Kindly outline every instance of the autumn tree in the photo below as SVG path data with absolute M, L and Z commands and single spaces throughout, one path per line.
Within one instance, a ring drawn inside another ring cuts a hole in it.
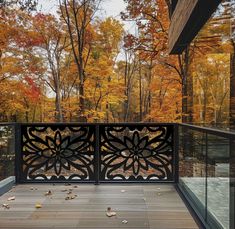
M 17 7 L 21 9 L 21 10 L 30 11 L 35 11 L 36 9 L 37 3 L 38 5 L 38 0 L 0 0 L 0 8 L 13 7 Z
M 180 116 L 181 104 L 177 99 L 165 100 L 163 95 L 169 95 L 170 90 L 175 84 L 177 85 L 182 83 L 181 73 L 179 69 L 178 61 L 176 57 L 170 57 L 168 53 L 167 43 L 168 41 L 168 31 L 170 20 L 169 22 L 168 8 L 165 1 L 145 0 L 137 1 L 131 0 L 127 0 L 128 6 L 127 4 L 126 12 L 122 13 L 123 20 L 134 20 L 138 28 L 138 36 L 136 36 L 136 43 L 133 48 L 139 60 L 139 79 L 143 78 L 147 83 L 143 91 L 141 90 L 142 86 L 140 86 L 141 92 L 146 93 L 138 97 L 141 99 L 140 104 L 143 102 L 143 108 L 144 106 L 143 115 L 145 116 L 145 120 L 150 120 L 148 121 L 159 119 L 155 117 L 156 113 L 152 111 L 159 109 L 153 99 L 159 91 L 159 86 L 161 87 L 160 91 L 164 92 L 161 97 L 162 99 L 159 106 L 161 106 L 165 103 L 170 103 L 167 107 L 174 107 L 174 109 L 170 109 L 169 112 L 177 113 L 174 117 L 172 121 L 179 120 Z M 172 96 L 180 97 L 180 87 L 177 86 L 177 93 L 171 93 Z M 154 82 L 159 77 L 163 83 L 155 84 Z M 167 67 L 167 71 L 163 70 Z M 167 73 L 169 75 L 163 75 Z M 141 79 L 139 85 L 141 85 Z
M 120 64 L 123 64 L 123 70 L 125 89 L 125 96 L 126 98 L 124 102 L 123 117 L 123 121 L 127 123 L 130 119 L 131 106 L 132 98 L 132 93 L 134 85 L 134 81 L 136 74 L 137 70 L 138 62 L 137 56 L 135 55 L 134 46 L 136 45 L 136 41 L 135 37 L 130 34 L 127 34 L 124 38 L 124 50 L 125 60 L 124 62 L 120 62 L 119 66 L 120 69 L 121 65 Z
M 60 12 L 61 16 L 66 26 L 69 37 L 71 47 L 74 58 L 74 61 L 77 67 L 77 71 L 79 83 L 78 82 L 79 88 L 79 120 L 83 122 L 85 118 L 84 114 L 85 110 L 85 97 L 84 84 L 87 77 L 86 70 L 88 61 L 90 56 L 92 45 L 92 36 L 93 36 L 91 27 L 91 23 L 97 10 L 99 6 L 100 0 L 77 0 L 79 1 L 71 0 L 59 0 L 60 8 Z
M 3 27 L 2 25 L 0 31 L 1 43 L 0 48 L 1 52 L 0 63 L 0 82 L 1 86 L 9 84 L 10 85 L 15 85 L 17 84 L 12 82 L 20 81 L 19 86 L 19 90 L 21 90 L 21 98 L 24 98 L 24 101 L 20 100 L 21 105 L 25 108 L 25 120 L 29 121 L 29 117 L 27 114 L 31 98 L 32 98 L 34 101 L 33 110 L 35 110 L 38 103 L 40 91 L 36 88 L 40 87 L 40 83 L 38 81 L 36 76 L 41 74 L 45 71 L 41 66 L 41 61 L 38 57 L 33 54 L 32 49 L 32 44 L 37 44 L 41 42 L 35 37 L 31 30 L 30 32 L 27 27 L 27 24 L 21 22 L 25 19 L 25 13 L 21 10 L 13 10 L 8 8 L 4 8 L 1 12 L 1 16 L 4 20 Z M 32 86 L 34 83 L 33 89 L 35 89 L 35 96 L 30 92 L 28 97 L 23 96 L 25 91 L 24 88 L 28 88 Z M 19 116 L 19 111 L 13 109 L 15 113 L 13 120 L 17 120 Z M 17 99 L 11 103 L 13 104 L 17 103 Z M 19 94 L 13 91 L 10 91 L 10 93 Z M 10 116 L 5 116 L 8 121 Z M 28 85 L 30 79 L 30 86 Z M 21 86 L 25 84 L 25 87 Z
M 32 18 L 32 28 L 41 40 L 41 44 L 37 47 L 38 53 L 43 58 L 45 63 L 44 65 L 49 67 L 47 77 L 44 76 L 42 80 L 44 80 L 51 90 L 55 93 L 56 121 L 61 122 L 63 121 L 63 115 L 61 102 L 62 90 L 62 83 L 64 79 L 64 73 L 62 70 L 65 64 L 66 50 L 65 50 L 68 45 L 67 38 L 64 32 L 63 33 L 63 28 L 55 17 L 51 15 L 46 15 L 39 13 Z
M 196 121 L 204 123 L 212 123 L 216 124 L 223 123 L 228 123 L 229 116 L 229 112 L 232 120 L 233 114 L 233 81 L 234 63 L 233 57 L 234 51 L 232 34 L 233 14 L 232 6 L 234 7 L 233 1 L 223 1 L 220 5 L 218 9 L 197 36 L 190 48 L 191 55 L 193 60 L 190 66 L 190 74 L 193 76 L 195 96 L 194 107 L 196 107 L 194 114 Z M 229 99 L 230 101 L 230 113 L 229 110 Z M 229 83 L 231 86 L 231 90 L 229 90 Z M 230 99 L 228 98 L 230 93 Z
M 104 20 L 98 20 L 95 25 L 96 25 L 96 32 L 90 58 L 88 62 L 87 71 L 88 78 L 85 83 L 86 89 L 86 97 L 89 104 L 86 110 L 87 118 L 94 121 L 103 120 L 107 122 L 111 120 L 115 120 L 115 113 L 117 113 L 112 111 L 122 102 L 123 98 L 122 94 L 123 88 L 123 83 L 118 77 L 115 71 L 116 60 L 118 55 L 120 51 L 120 47 L 121 41 L 123 34 L 123 27 L 119 21 L 109 17 Z

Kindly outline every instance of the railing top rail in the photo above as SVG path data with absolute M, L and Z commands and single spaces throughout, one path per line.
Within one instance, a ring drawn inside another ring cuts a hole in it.
M 202 132 L 206 132 L 206 133 L 215 135 L 227 138 L 235 138 L 235 132 L 227 130 L 222 130 L 214 128 L 206 127 L 199 126 L 190 124 L 182 123 L 177 124 L 180 126 L 187 127 L 187 128 Z
M 41 122 L 35 123 L 27 123 L 24 122 L 20 123 L 0 123 L 0 125 L 18 125 L 16 124 L 23 125 L 113 125 L 117 126 L 122 125 L 176 125 L 176 123 L 166 123 L 148 122 L 128 122 L 110 123 L 105 123 L 101 122 L 95 123 L 77 122 L 47 122 L 49 123 L 44 122 L 40 123 Z
M 1 123 L 0 122 L 0 126 L 13 126 L 17 123 L 9 122 L 3 123 L 5 122 Z
M 151 126 L 180 126 L 187 127 L 191 129 L 203 132 L 208 132 L 206 133 L 217 135 L 228 138 L 235 138 L 235 131 L 226 130 L 222 130 L 211 127 L 207 127 L 199 126 L 193 124 L 179 123 L 166 123 L 146 122 L 134 122 L 106 123 L 100 123 L 102 122 L 97 123 L 93 123 L 75 122 L 67 122 L 61 123 L 63 122 L 39 123 L 41 122 L 35 123 L 27 123 L 21 122 L 23 123 L 11 122 L 2 122 L 1 124 L 0 122 L 0 126 L 14 126 L 18 125 L 35 126 L 51 126 L 58 125 L 56 126 L 65 125 L 71 126 L 73 125 L 80 126 L 78 125 L 85 126 L 106 125 L 115 126 L 119 126 L 123 125 L 128 126 L 144 126 L 142 125 Z

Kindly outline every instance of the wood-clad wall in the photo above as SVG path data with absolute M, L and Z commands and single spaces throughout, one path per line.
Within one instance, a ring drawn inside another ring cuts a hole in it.
M 191 42 L 203 26 L 207 21 L 218 6 L 221 0 L 178 0 L 176 7 L 171 18 L 171 24 L 169 30 L 169 43 L 168 41 L 169 49 L 169 54 L 178 54 L 182 52 Z
M 180 0 L 177 4 L 171 19 L 171 25 L 169 29 L 169 51 L 171 52 L 174 48 L 174 47 L 181 35 L 186 25 L 189 20 L 192 13 L 195 7 L 198 0 Z

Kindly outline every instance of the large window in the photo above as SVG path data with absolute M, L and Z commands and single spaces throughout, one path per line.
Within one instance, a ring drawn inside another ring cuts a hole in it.
M 235 125 L 235 22 L 235 0 L 224 0 L 219 6 L 217 10 L 199 33 L 185 52 L 188 52 L 187 67 L 187 99 L 188 113 L 193 123 L 228 128 L 230 124 Z M 222 132 L 198 128 L 192 128 L 185 126 L 180 129 L 179 159 L 180 158 L 179 169 L 179 185 L 203 220 L 211 228 L 234 228 L 234 179 L 233 163 L 234 153 L 234 144 L 232 140 L 234 136 Z
M 233 94 L 232 92 L 235 88 L 234 74 L 235 70 L 234 58 L 235 42 L 234 32 L 235 26 L 235 0 L 225 0 L 220 5 L 215 13 L 199 33 L 191 44 L 190 48 L 188 78 L 188 87 L 191 91 L 187 94 L 192 98 L 191 106 L 193 105 L 192 113 L 194 123 L 198 123 L 214 125 L 222 124 L 224 126 L 230 123 L 230 117 L 235 109 L 235 102 L 233 105 Z

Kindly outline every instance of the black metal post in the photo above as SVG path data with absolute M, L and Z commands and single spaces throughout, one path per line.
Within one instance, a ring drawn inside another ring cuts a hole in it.
M 233 137 L 231 138 L 230 139 L 230 162 L 229 160 L 230 166 L 229 176 L 230 192 L 230 204 L 229 208 L 230 214 L 230 228 L 235 228 L 235 221 L 234 217 L 235 213 L 235 138 Z
M 101 141 L 100 136 L 100 127 L 97 123 L 97 125 L 95 125 L 95 148 L 94 163 L 94 167 L 95 181 L 95 185 L 97 185 L 101 182 L 99 181 L 100 179 L 100 139 Z
M 208 133 L 205 133 L 205 137 L 206 149 L 206 157 L 205 161 L 206 165 L 205 171 L 206 169 L 205 173 L 206 171 L 205 177 L 206 175 L 205 184 L 205 220 L 208 224 Z
M 22 167 L 21 162 L 21 124 L 17 123 L 14 125 L 15 131 L 15 161 L 15 179 L 16 183 L 20 183 L 20 179 L 21 165 Z
M 179 139 L 180 141 L 179 136 L 180 136 L 179 133 L 179 126 L 180 125 L 176 124 L 174 126 L 173 139 L 174 137 L 174 151 L 173 156 L 174 158 L 173 163 L 174 163 L 173 167 L 175 171 L 174 170 L 173 176 L 174 174 L 174 179 L 175 183 L 178 183 L 179 181 Z

